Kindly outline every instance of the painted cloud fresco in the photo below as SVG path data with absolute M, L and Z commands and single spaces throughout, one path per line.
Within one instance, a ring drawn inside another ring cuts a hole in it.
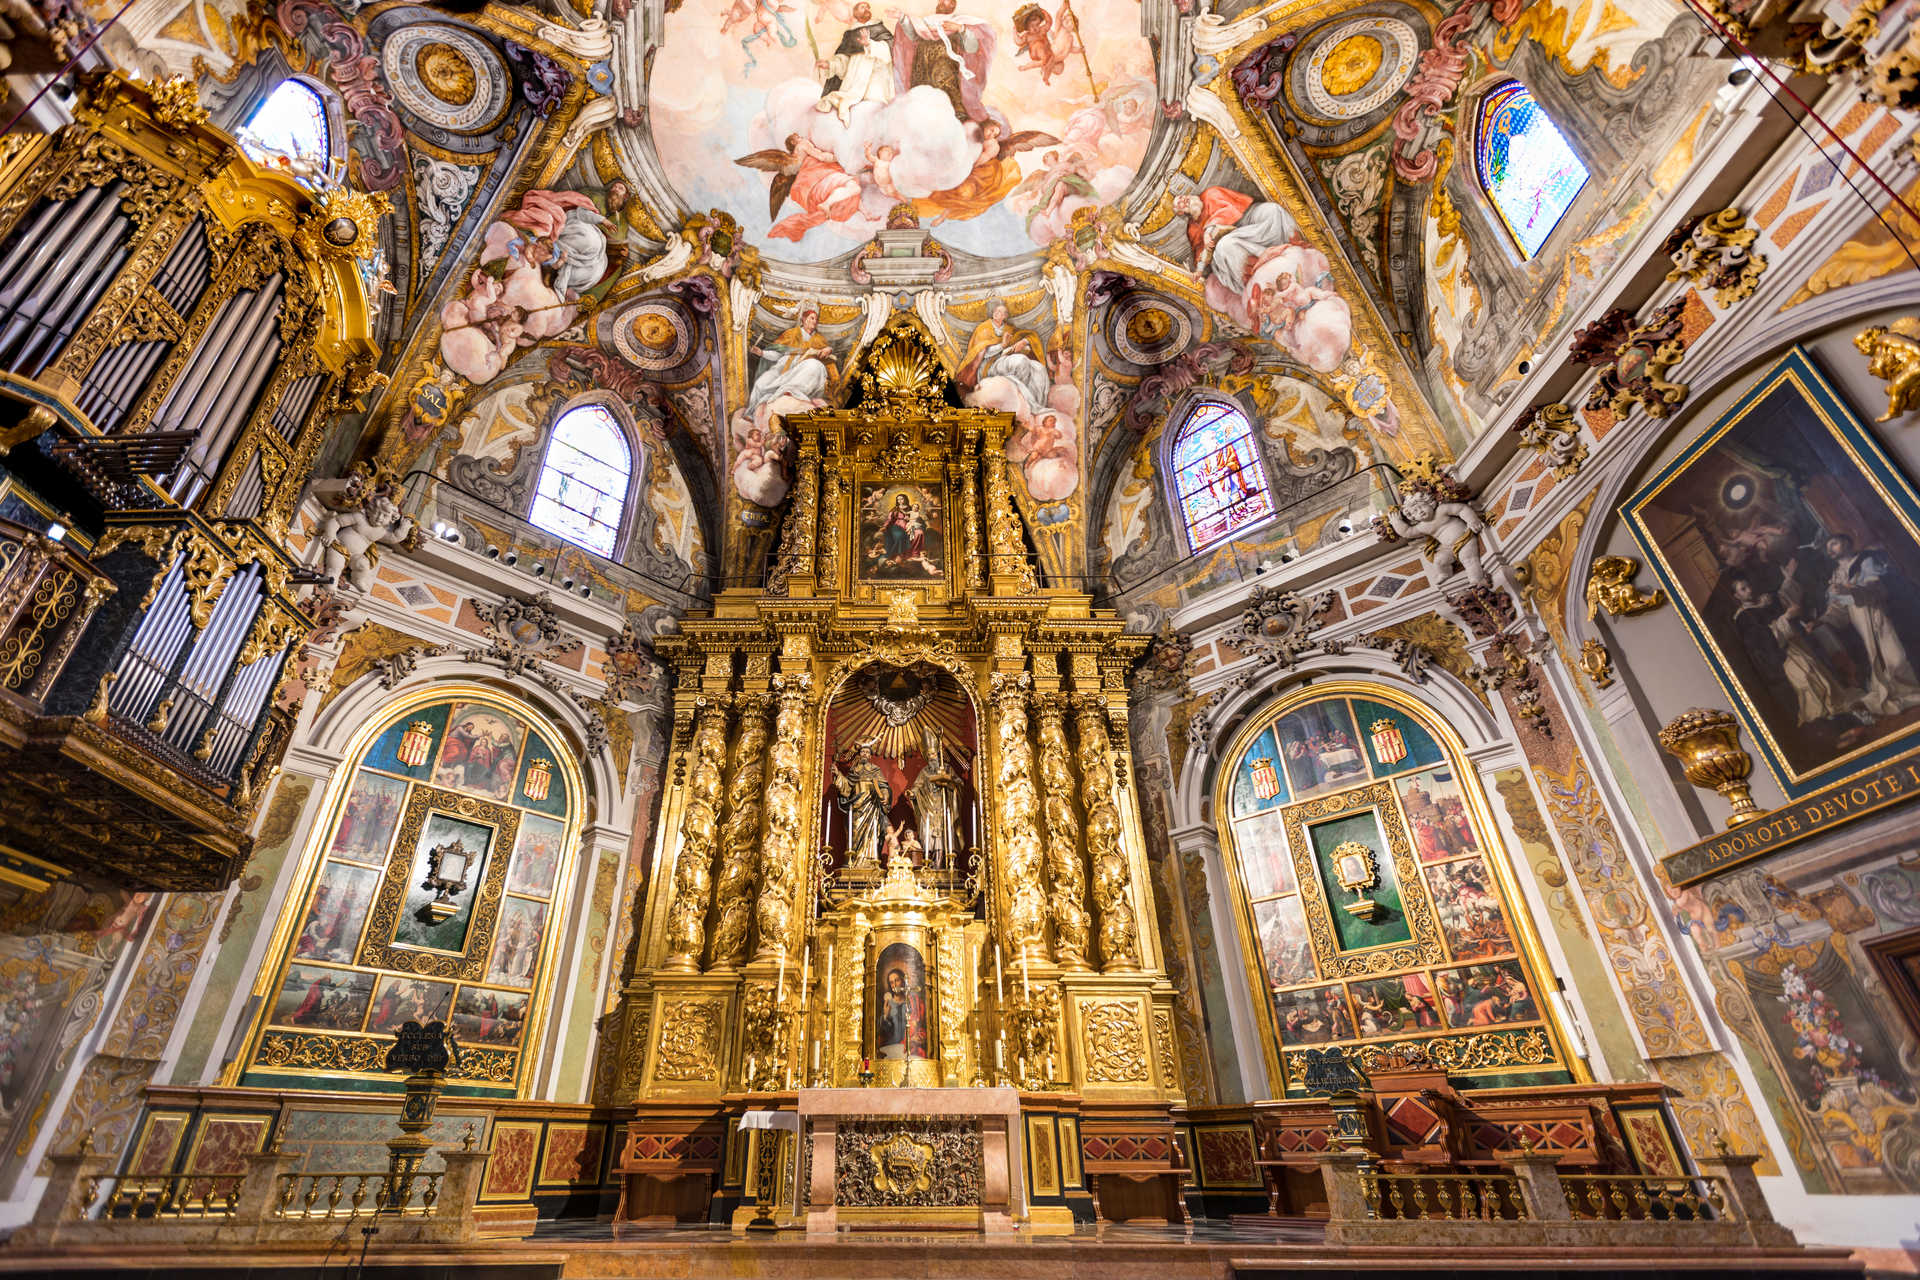
M 843 254 L 881 228 L 891 207 L 907 201 L 946 244 L 983 256 L 1017 255 L 1058 238 L 1075 210 L 1110 203 L 1124 191 L 1142 160 L 1155 113 L 1151 55 L 1136 6 L 1106 0 L 991 0 L 907 0 L 908 9 L 858 0 L 701 0 L 672 13 L 665 56 L 655 66 L 650 86 L 655 145 L 680 194 L 693 207 L 723 207 L 736 213 L 746 235 L 774 257 L 816 262 Z

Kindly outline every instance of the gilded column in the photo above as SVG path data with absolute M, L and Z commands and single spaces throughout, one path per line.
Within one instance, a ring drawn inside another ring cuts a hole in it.
M 771 596 L 785 596 L 790 592 L 790 578 L 796 574 L 812 578 L 815 566 L 815 529 L 819 482 L 819 460 L 816 445 L 810 440 L 801 450 L 792 495 L 782 529 L 776 561 L 767 578 L 766 593 Z
M 1115 786 L 1104 696 L 1089 692 L 1075 695 L 1076 721 L 1086 823 L 1086 841 L 1091 869 L 1092 897 L 1098 917 L 1103 972 L 1138 970 L 1140 957 L 1130 869 L 1120 843 L 1121 819 L 1113 798 Z
M 995 714 L 997 748 L 1000 828 L 998 834 L 1007 905 L 1001 932 L 1013 953 L 1044 960 L 1044 904 L 1041 886 L 1042 848 L 1039 834 L 1033 755 L 1028 736 L 1027 698 L 1031 680 L 1025 673 L 993 673 L 991 696 Z
M 1035 694 L 1034 703 L 1038 713 L 1039 766 L 1043 787 L 1049 881 L 1057 963 L 1068 969 L 1087 969 L 1089 917 L 1086 907 L 1086 877 L 1079 850 L 1080 831 L 1073 801 L 1072 755 L 1065 732 L 1065 695 L 1057 692 Z
M 674 895 L 667 926 L 667 968 L 697 973 L 705 939 L 705 922 L 710 900 L 712 868 L 717 841 L 718 808 L 725 751 L 726 706 L 722 697 L 703 696 L 696 702 L 696 717 L 678 859 L 675 872 Z
M 988 537 L 993 575 L 1017 578 L 1020 591 L 1031 593 L 1037 590 L 1038 586 L 1022 535 L 1022 525 L 1012 499 L 1005 458 L 996 437 L 987 438 L 988 453 L 983 459 L 986 478 Z
M 818 519 L 818 536 L 816 549 L 817 579 L 823 592 L 831 594 L 838 590 L 838 555 L 840 540 L 841 497 L 846 485 L 843 458 L 822 461 Z
M 755 855 L 759 847 L 762 824 L 762 798 L 766 779 L 769 694 L 762 689 L 738 694 L 739 719 L 729 769 L 726 818 L 721 831 L 721 867 L 714 892 L 717 914 L 709 946 L 708 968 L 733 967 L 744 961 L 753 908 L 752 892 L 756 876 Z
M 802 823 L 801 802 L 803 754 L 811 676 L 809 672 L 774 675 L 772 682 L 778 706 L 771 750 L 761 851 L 760 889 L 755 910 L 758 929 L 757 957 L 769 958 L 784 954 L 789 944 L 794 911 L 796 867 Z

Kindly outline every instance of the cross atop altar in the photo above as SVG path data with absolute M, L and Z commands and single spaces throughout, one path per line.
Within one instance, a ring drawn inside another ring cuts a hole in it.
M 795 1219 L 812 1231 L 913 1227 L 1011 1231 L 1028 1216 L 1019 1092 L 1012 1088 L 827 1088 L 799 1090 L 800 1174 L 796 1179 Z

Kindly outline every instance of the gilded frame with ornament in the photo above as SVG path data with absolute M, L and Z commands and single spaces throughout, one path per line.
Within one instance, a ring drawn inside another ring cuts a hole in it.
M 358 1033 L 300 1033 L 268 1028 L 272 999 L 291 963 L 293 947 L 346 804 L 358 763 L 381 734 L 405 716 L 442 703 L 488 704 L 521 719 L 549 743 L 565 743 L 568 737 L 545 714 L 502 690 L 465 681 L 448 681 L 412 691 L 372 709 L 349 739 L 305 837 L 292 883 L 301 887 L 283 905 L 264 952 L 273 961 L 261 966 L 251 992 L 256 1008 L 243 1051 L 223 1070 L 220 1085 L 234 1088 L 248 1071 L 373 1082 L 391 1089 L 398 1079 L 383 1069 L 384 1045 Z M 572 925 L 573 886 L 580 857 L 579 840 L 588 793 L 578 759 L 557 747 L 553 762 L 575 802 L 564 824 L 562 858 L 556 871 L 547 930 L 533 981 L 527 1021 L 517 1047 L 473 1046 L 464 1048 L 463 1066 L 449 1082 L 456 1087 L 470 1082 L 511 1089 L 511 1096 L 523 1096 L 533 1068 L 541 1059 L 544 1031 L 560 995 L 545 980 Z M 492 947 L 491 932 L 484 947 L 470 934 L 465 955 L 476 956 L 483 971 Z M 510 855 L 494 859 L 500 869 L 495 894 L 496 911 Z M 371 946 L 373 907 L 357 955 Z M 490 866 L 482 892 L 495 876 Z M 483 972 L 471 981 L 485 984 Z
M 1483 859 L 1495 882 L 1524 970 L 1537 980 L 1549 979 L 1555 972 L 1507 851 L 1503 828 L 1497 823 L 1477 772 L 1466 764 L 1466 745 L 1455 730 L 1433 710 L 1392 686 L 1365 680 L 1327 680 L 1276 697 L 1251 713 L 1217 757 L 1212 793 L 1215 828 L 1231 894 L 1233 919 L 1245 972 L 1258 992 L 1266 992 L 1265 968 L 1231 817 L 1235 766 L 1264 731 L 1301 705 L 1336 697 L 1356 697 L 1383 704 L 1405 714 L 1434 738 L 1459 782 L 1476 832 L 1482 836 Z M 1577 1083 L 1593 1079 L 1586 1061 L 1570 1051 L 1571 1038 L 1559 1023 L 1552 1002 L 1546 1002 L 1541 1024 L 1521 1029 L 1539 1036 L 1545 1041 L 1538 1065 L 1568 1072 Z M 1284 1051 L 1271 996 L 1254 1000 L 1271 1096 L 1284 1096 L 1290 1084 L 1289 1065 L 1294 1056 Z M 1322 986 L 1340 982 L 1343 975 L 1321 972 L 1312 980 Z M 1298 842 L 1289 834 L 1289 857 L 1297 858 Z M 1462 1036 L 1441 1036 L 1441 1040 L 1460 1041 Z M 1449 964 L 1442 950 L 1437 965 Z M 1491 1033 L 1475 1040 L 1513 1033 Z M 1363 1042 L 1361 1049 L 1381 1042 Z
M 1828 529 L 1826 533 L 1848 532 L 1860 552 L 1876 545 L 1894 561 L 1896 575 L 1903 568 L 1920 570 L 1920 495 L 1859 416 L 1802 347 L 1795 346 L 1754 380 L 1735 403 L 1621 505 L 1622 516 L 1656 576 L 1677 607 L 1691 637 L 1788 801 L 1796 800 L 1897 755 L 1920 738 L 1920 725 L 1893 723 L 1870 740 L 1847 749 L 1837 745 L 1818 761 L 1790 761 L 1786 739 L 1795 735 L 1790 709 L 1776 709 L 1772 721 L 1755 700 L 1754 679 L 1743 677 L 1732 657 L 1746 654 L 1728 619 L 1717 623 L 1706 615 L 1717 588 L 1698 600 L 1670 543 L 1671 530 L 1657 529 L 1648 517 L 1667 491 L 1692 480 L 1745 425 L 1771 430 L 1782 416 L 1776 396 L 1789 395 L 1807 416 L 1800 426 L 1818 426 L 1856 471 L 1842 480 L 1863 495 L 1851 503 L 1858 518 L 1871 519 L 1866 509 L 1877 498 L 1882 512 L 1905 536 L 1908 545 L 1896 549 L 1867 529 Z

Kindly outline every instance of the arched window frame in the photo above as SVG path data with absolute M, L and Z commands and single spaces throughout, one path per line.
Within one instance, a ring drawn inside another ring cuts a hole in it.
M 232 129 L 236 141 L 257 113 L 281 87 L 290 81 L 298 83 L 314 93 L 322 105 L 325 115 L 329 153 L 327 165 L 322 173 L 298 180 L 309 186 L 340 185 L 347 176 L 346 149 L 346 125 L 343 106 L 338 94 L 325 84 L 311 76 L 298 73 L 287 73 L 267 83 L 234 122 Z
M 630 414 L 622 403 L 602 394 L 586 394 L 565 402 L 551 418 L 541 450 L 540 462 L 534 471 L 523 516 L 535 528 L 593 555 L 617 561 L 625 555 L 633 528 L 646 457 Z M 561 424 L 570 413 L 597 407 L 609 415 L 628 450 L 629 464 L 626 489 L 622 496 L 611 549 L 604 552 L 573 540 L 564 533 L 537 522 L 533 515 L 540 496 L 540 483 L 550 464 L 551 452 Z
M 1523 80 L 1510 76 L 1486 86 L 1474 100 L 1472 112 L 1472 173 L 1481 199 L 1492 214 L 1491 220 L 1505 232 L 1514 252 L 1522 262 L 1533 260 L 1569 221 L 1569 217 L 1592 182 L 1593 167 L 1575 137 L 1567 132 L 1543 99 Z M 1487 170 L 1482 143 L 1489 118 L 1497 98 L 1501 104 L 1516 94 L 1524 94 L 1581 166 L 1584 177 L 1535 248 L 1529 251 L 1525 241 L 1496 196 Z
M 1171 418 L 1180 424 L 1167 433 L 1162 455 L 1166 494 L 1173 520 L 1188 554 L 1196 554 L 1247 535 L 1270 524 L 1277 514 L 1272 497 L 1272 481 L 1264 448 L 1261 444 L 1257 425 L 1242 405 L 1229 397 L 1200 395 L 1188 399 Z M 1267 511 L 1237 528 L 1205 541 L 1197 541 L 1188 520 L 1177 457 L 1179 443 L 1196 414 L 1210 406 L 1222 407 L 1246 422 L 1261 493 L 1266 497 Z

